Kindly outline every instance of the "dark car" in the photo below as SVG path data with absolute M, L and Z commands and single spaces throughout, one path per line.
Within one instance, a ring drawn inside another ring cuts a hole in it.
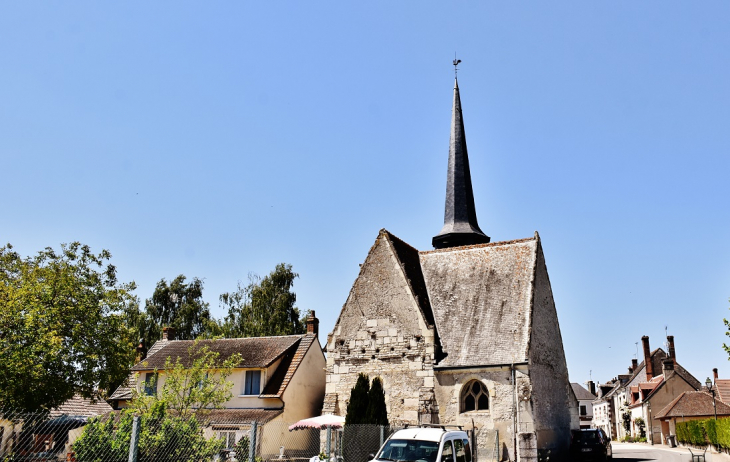
M 612 457 L 612 449 L 610 440 L 602 429 L 584 429 L 572 431 L 572 436 L 570 448 L 571 461 L 584 460 L 599 460 L 604 461 Z

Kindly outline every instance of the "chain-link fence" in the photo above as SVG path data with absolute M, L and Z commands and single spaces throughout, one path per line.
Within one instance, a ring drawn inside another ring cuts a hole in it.
M 162 413 L 148 412 L 136 417 L 130 412 L 117 411 L 94 417 L 66 415 L 9 413 L 0 411 L 0 462 L 155 462 L 267 462 L 271 461 L 308 462 L 319 456 L 332 462 L 367 462 L 370 454 L 376 454 L 386 439 L 400 428 L 369 425 L 348 425 L 343 428 L 289 430 L 290 424 L 275 419 L 267 421 L 240 421 L 233 419 L 222 419 L 214 413 Z M 477 432 L 473 453 L 477 462 L 491 462 L 499 460 L 499 446 L 496 432 Z

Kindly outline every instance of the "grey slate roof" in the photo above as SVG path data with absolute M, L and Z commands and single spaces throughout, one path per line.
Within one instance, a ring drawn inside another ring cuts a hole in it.
M 445 357 L 436 367 L 456 367 L 506 364 L 525 361 L 528 357 L 533 285 L 540 239 L 536 236 L 532 238 L 420 252 L 420 262 L 441 345 Z
M 577 399 L 580 400 L 589 400 L 594 401 L 597 397 L 584 387 L 578 383 L 571 382 L 571 386 Z
M 455 81 L 454 87 L 451 128 L 447 177 L 444 224 L 439 234 L 433 237 L 432 243 L 435 248 L 446 248 L 458 246 L 487 243 L 491 240 L 479 227 L 477 220 L 468 157 L 467 146 L 459 90 L 458 81 Z

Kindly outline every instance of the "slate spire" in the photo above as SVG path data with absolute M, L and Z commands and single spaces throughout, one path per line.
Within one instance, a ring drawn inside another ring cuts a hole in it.
M 451 127 L 444 220 L 444 225 L 439 234 L 433 237 L 432 245 L 437 249 L 486 243 L 490 242 L 490 238 L 478 226 L 476 214 L 470 173 L 458 82 L 455 79 Z

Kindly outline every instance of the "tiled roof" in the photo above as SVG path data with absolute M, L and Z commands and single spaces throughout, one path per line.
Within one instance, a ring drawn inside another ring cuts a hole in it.
M 688 391 L 681 394 L 656 414 L 655 418 L 660 419 L 664 419 L 674 417 L 706 417 L 714 415 L 713 400 L 712 395 L 705 391 Z M 715 400 L 718 416 L 725 416 L 730 415 L 730 406 L 719 400 Z
M 279 358 L 291 347 L 301 339 L 303 335 L 290 335 L 288 336 L 240 338 L 228 339 L 204 340 L 197 341 L 199 347 L 207 346 L 212 352 L 216 352 L 220 355 L 218 359 L 222 362 L 230 358 L 233 354 L 238 353 L 242 355 L 242 361 L 235 367 L 248 368 L 260 368 L 267 367 Z M 156 342 L 147 358 L 133 367 L 131 371 L 147 371 L 156 369 L 160 370 L 164 369 L 167 358 L 180 358 L 182 364 L 186 367 L 191 365 L 193 360 L 190 349 L 196 341 L 190 340 L 177 340 Z M 156 348 L 161 343 L 162 347 Z
M 531 325 L 532 283 L 535 273 L 539 241 L 537 236 L 533 238 L 420 252 L 420 262 L 429 296 L 442 349 L 446 356 L 436 367 L 471 366 L 506 364 L 516 361 L 523 361 L 527 358 Z
M 716 379 L 715 382 L 715 386 L 719 399 L 726 402 L 730 402 L 730 379 Z
M 675 360 L 674 371 L 688 383 L 689 385 L 698 390 L 702 387 L 702 384 L 690 373 Z M 651 352 L 650 356 L 653 366 L 654 375 L 658 376 L 662 374 L 662 361 L 668 357 L 668 356 L 660 347 Z M 642 382 L 646 381 L 645 361 L 641 361 L 627 383 L 635 382 L 635 378 Z
M 112 411 L 112 407 L 107 402 L 100 398 L 96 399 L 89 399 L 76 395 L 56 408 L 51 410 L 49 414 L 51 418 L 55 418 L 64 415 L 71 417 L 92 417 L 105 414 Z
M 219 360 L 223 361 L 235 353 L 240 353 L 244 359 L 236 367 L 247 368 L 252 367 L 267 367 L 282 356 L 282 363 L 266 386 L 264 392 L 269 397 L 280 397 L 310 346 L 315 343 L 317 337 L 313 334 L 273 337 L 264 337 L 206 340 L 199 341 L 199 345 L 207 345 L 210 350 L 220 353 Z M 174 359 L 178 354 L 184 366 L 190 364 L 189 348 L 195 341 L 170 341 L 162 340 L 155 343 L 150 350 L 147 358 L 133 367 L 126 384 L 117 388 L 108 400 L 131 400 L 136 383 L 137 372 L 163 368 L 168 356 Z
M 578 383 L 571 383 L 571 386 L 577 399 L 580 400 L 595 400 L 597 397 L 584 387 Z
M 209 425 L 234 424 L 249 423 L 255 421 L 261 424 L 268 422 L 282 413 L 284 409 L 215 409 L 211 410 L 207 410 L 200 414 L 201 420 Z
M 309 349 L 313 344 L 319 347 L 318 341 L 316 342 L 317 336 L 313 334 L 308 334 L 303 336 L 296 349 L 291 348 L 286 352 L 284 357 L 271 378 L 267 383 L 260 397 L 263 398 L 280 398 L 297 370 Z

